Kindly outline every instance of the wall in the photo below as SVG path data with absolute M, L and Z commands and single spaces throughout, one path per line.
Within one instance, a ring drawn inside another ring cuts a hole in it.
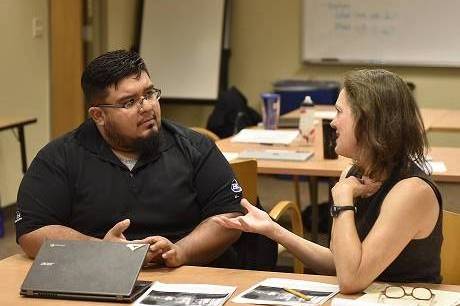
M 300 10 L 301 0 L 232 0 L 231 44 L 232 54 L 230 65 L 230 84 L 239 87 L 248 98 L 253 107 L 259 108 L 259 94 L 270 89 L 273 81 L 283 78 L 296 77 L 310 79 L 326 79 L 341 80 L 341 75 L 353 67 L 347 66 L 326 66 L 303 65 L 300 60 Z M 39 118 L 37 123 L 26 128 L 27 152 L 29 164 L 41 147 L 49 141 L 50 122 L 49 113 L 49 75 L 48 0 L 1 0 L 0 5 L 0 36 L 5 43 L 0 50 L 0 59 L 3 73 L 0 77 L 2 92 L 0 99 L 0 116 L 31 116 Z M 460 68 L 402 68 L 389 68 L 416 84 L 416 95 L 421 106 L 456 108 L 460 108 L 460 99 L 457 88 L 460 83 Z M 105 7 L 106 19 L 104 26 L 104 50 L 123 48 L 129 48 L 134 40 L 135 19 L 138 0 L 101 0 Z M 15 202 L 18 185 L 22 179 L 19 146 L 13 133 L 4 130 L 0 135 L 0 190 L 2 205 Z M 163 116 L 187 125 L 204 126 L 213 106 L 196 106 L 168 105 L 162 104 Z M 430 135 L 432 142 L 437 145 L 460 145 L 460 137 L 454 133 L 438 133 Z M 32 17 L 41 17 L 44 28 L 43 35 L 38 38 L 32 38 Z M 155 79 L 154 71 L 151 78 Z
M 3 42 L 0 52 L 0 65 L 2 69 L 0 76 L 1 91 L 0 104 L 0 117 L 17 116 L 36 117 L 38 122 L 25 128 L 27 156 L 29 163 L 41 147 L 49 141 L 50 128 L 49 105 L 49 75 L 48 0 L 1 0 L 0 5 L 0 36 Z M 0 193 L 2 206 L 16 202 L 17 189 L 22 178 L 19 144 L 11 130 L 0 131 Z M 43 23 L 43 36 L 35 38 L 32 37 L 32 17 L 39 17 Z
M 230 84 L 234 85 L 241 89 L 248 98 L 253 107 L 259 108 L 259 94 L 264 91 L 271 90 L 273 82 L 279 79 L 288 78 L 341 80 L 343 73 L 356 67 L 348 66 L 335 66 L 303 65 L 301 61 L 300 46 L 301 0 L 233 0 L 232 10 L 231 43 L 232 56 L 230 63 Z M 420 106 L 427 107 L 460 108 L 460 97 L 457 89 L 460 83 L 460 68 L 423 68 L 401 67 L 386 67 L 416 84 L 416 96 Z M 433 145 L 453 145 L 460 146 L 460 138 L 458 133 L 433 133 L 429 135 Z
M 355 67 L 349 66 L 334 66 L 302 65 L 300 58 L 300 14 L 301 0 L 254 0 L 250 1 L 238 0 L 233 0 L 233 19 L 231 31 L 231 43 L 232 53 L 230 78 L 231 83 L 241 88 L 249 98 L 253 105 L 258 105 L 258 96 L 260 92 L 271 89 L 271 83 L 279 78 L 294 77 L 309 79 L 326 79 L 341 80 L 342 73 Z M 460 108 L 460 99 L 456 89 L 460 81 L 460 68 L 401 68 L 389 67 L 389 69 L 399 74 L 406 79 L 415 83 L 417 87 L 416 92 L 420 105 L 437 107 Z
M 341 80 L 343 73 L 356 67 L 348 66 L 334 66 L 304 65 L 301 61 L 300 48 L 301 0 L 230 0 L 232 12 L 230 37 L 231 53 L 229 83 L 238 87 L 248 98 L 250 105 L 259 110 L 259 93 L 272 90 L 272 83 L 278 79 L 288 78 Z M 460 99 L 456 89 L 460 81 L 460 68 L 423 68 L 401 67 L 386 67 L 417 85 L 416 96 L 420 105 L 426 107 L 460 108 Z M 135 17 L 135 7 L 139 4 L 135 0 L 125 1 L 109 1 L 107 15 L 109 28 L 107 35 L 108 48 L 113 49 L 130 46 L 134 38 L 133 29 Z M 163 102 L 162 106 L 163 116 L 177 121 L 189 126 L 204 126 L 213 106 L 209 105 L 169 105 Z M 460 145 L 460 137 L 453 133 L 431 133 L 430 138 L 434 145 Z M 155 72 L 152 70 L 152 78 L 155 79 Z
M 126 49 L 128 50 L 131 48 L 134 41 L 137 8 L 139 4 L 139 0 L 104 0 L 106 3 L 107 16 L 106 25 L 106 50 Z

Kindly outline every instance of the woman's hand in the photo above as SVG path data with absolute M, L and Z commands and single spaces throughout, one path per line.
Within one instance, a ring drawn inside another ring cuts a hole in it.
M 247 210 L 247 214 L 243 216 L 239 216 L 234 218 L 230 218 L 222 216 L 213 217 L 213 220 L 219 224 L 227 228 L 236 229 L 248 232 L 258 233 L 264 235 L 268 237 L 272 237 L 274 229 L 274 223 L 270 217 L 266 212 L 259 209 L 249 203 L 246 199 L 241 199 L 241 205 Z
M 364 176 L 362 179 L 358 179 L 357 177 L 351 176 L 346 178 L 342 178 L 332 189 L 332 194 L 334 201 L 335 205 L 348 205 L 352 204 L 354 199 L 358 197 L 368 197 L 374 194 L 381 186 L 381 182 L 376 182 L 369 178 Z

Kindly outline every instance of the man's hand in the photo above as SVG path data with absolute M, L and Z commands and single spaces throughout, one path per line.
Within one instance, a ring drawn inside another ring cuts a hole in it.
M 185 255 L 183 251 L 180 247 L 173 243 L 169 240 L 161 236 L 151 236 L 153 237 L 148 237 L 143 240 L 141 240 L 151 244 L 150 245 L 149 254 L 146 256 L 150 257 L 149 262 L 162 262 L 168 267 L 177 267 L 183 265 L 186 261 Z
M 129 226 L 130 225 L 130 221 L 129 219 L 125 219 L 125 220 L 119 222 L 112 227 L 106 234 L 103 239 L 103 240 L 115 242 L 128 242 L 123 233 Z
M 163 249 L 167 249 L 166 247 L 162 247 L 165 243 L 161 244 L 157 247 L 152 248 L 153 244 L 154 244 L 159 240 L 157 236 L 151 237 L 147 237 L 143 239 L 139 240 L 135 240 L 131 241 L 127 240 L 123 233 L 125 231 L 126 231 L 130 224 L 130 219 L 126 219 L 119 222 L 112 227 L 106 234 L 103 239 L 107 241 L 123 243 L 128 243 L 133 242 L 131 243 L 147 244 L 149 245 L 149 249 L 146 256 L 144 260 L 144 265 L 149 263 L 153 261 L 161 261 L 161 257 L 163 254 Z M 167 239 L 163 238 L 165 240 L 171 243 Z

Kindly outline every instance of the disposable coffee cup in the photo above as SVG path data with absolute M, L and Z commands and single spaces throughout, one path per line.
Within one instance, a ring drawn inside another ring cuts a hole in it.
M 262 104 L 262 109 L 263 125 L 265 129 L 272 130 L 277 129 L 279 120 L 280 112 L 280 94 L 268 93 L 261 94 Z
M 336 133 L 335 129 L 332 128 L 330 124 L 331 124 L 332 120 L 328 119 L 322 119 L 323 142 L 323 153 L 324 159 L 335 159 L 339 158 L 335 150 L 336 144 Z

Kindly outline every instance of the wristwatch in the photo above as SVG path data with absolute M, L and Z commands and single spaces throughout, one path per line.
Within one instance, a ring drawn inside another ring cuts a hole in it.
M 331 217 L 335 217 L 334 218 L 339 216 L 341 212 L 348 210 L 351 210 L 355 212 L 353 213 L 357 213 L 357 207 L 352 205 L 348 206 L 343 206 L 331 205 L 330 209 L 330 213 Z

